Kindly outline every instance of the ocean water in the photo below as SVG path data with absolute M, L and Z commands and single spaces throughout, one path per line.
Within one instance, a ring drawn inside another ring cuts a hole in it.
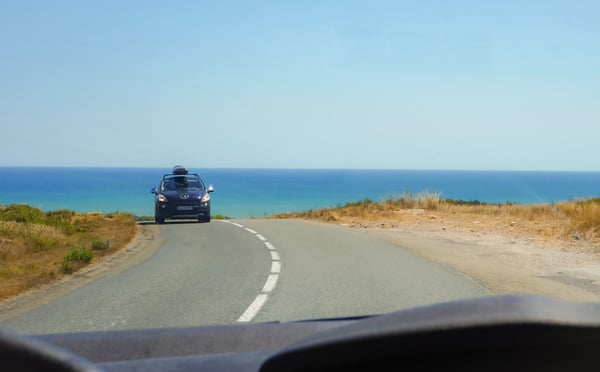
M 416 193 L 426 191 L 440 193 L 442 198 L 448 198 L 496 203 L 512 202 L 525 204 L 554 202 L 600 196 L 600 172 L 546 172 L 490 171 L 372 170 L 309 170 L 287 169 L 190 169 L 190 173 L 199 173 L 206 183 L 214 185 L 215 191 L 212 195 L 212 214 L 223 214 L 235 218 L 260 217 L 276 213 L 330 207 L 367 198 L 378 200 L 398 196 L 406 192 Z M 133 213 L 137 215 L 153 215 L 154 196 L 149 192 L 170 169 L 154 168 L 120 168 L 0 167 L 0 204 L 26 203 L 46 211 L 58 209 L 69 209 L 81 212 L 98 211 L 109 213 L 118 211 Z

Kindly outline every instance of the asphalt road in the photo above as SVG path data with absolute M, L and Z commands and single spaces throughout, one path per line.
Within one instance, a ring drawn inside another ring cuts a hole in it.
M 488 291 L 467 277 L 449 268 L 427 260 L 393 243 L 345 227 L 290 220 L 246 220 L 214 221 L 208 224 L 188 223 L 170 223 L 160 226 L 161 245 L 150 258 L 126 270 L 99 278 L 61 297 L 1 323 L 0 327 L 27 334 L 166 327 L 323 318 L 383 313 L 416 306 L 461 298 L 488 295 Z

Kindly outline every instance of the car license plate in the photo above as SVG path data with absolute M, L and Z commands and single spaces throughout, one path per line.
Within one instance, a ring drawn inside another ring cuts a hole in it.
M 193 206 L 179 206 L 178 205 L 177 210 L 184 211 L 189 211 L 193 209 Z

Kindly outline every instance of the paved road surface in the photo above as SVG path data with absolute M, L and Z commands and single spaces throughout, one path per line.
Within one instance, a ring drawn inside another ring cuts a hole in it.
M 0 326 L 26 334 L 165 327 L 287 320 L 373 314 L 387 312 L 436 302 L 490 294 L 487 290 L 463 275 L 448 268 L 424 259 L 397 245 L 348 228 L 291 220 L 232 220 L 228 221 L 214 221 L 209 224 L 187 223 L 169 223 L 160 227 L 163 244 L 152 257 L 125 271 L 100 278 L 58 299 L 0 324 Z

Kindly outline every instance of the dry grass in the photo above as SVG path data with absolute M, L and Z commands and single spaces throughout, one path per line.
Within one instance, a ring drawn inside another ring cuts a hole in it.
M 375 202 L 369 199 L 358 202 L 349 203 L 339 207 L 274 215 L 269 218 L 299 218 L 358 225 L 372 225 L 405 227 L 425 226 L 445 229 L 450 227 L 467 231 L 486 233 L 509 233 L 517 236 L 566 242 L 575 240 L 587 242 L 600 249 L 600 198 L 551 204 L 531 205 L 501 204 L 487 204 L 476 201 L 460 201 L 448 199 L 441 199 L 439 194 L 423 192 L 418 194 L 405 194 L 398 198 Z
M 0 300 L 13 296 L 27 290 L 60 278 L 64 275 L 63 265 L 70 251 L 76 249 L 92 249 L 92 243 L 100 239 L 108 242 L 108 249 L 93 251 L 93 260 L 97 260 L 120 249 L 133 239 L 138 228 L 133 216 L 128 214 L 119 214 L 107 215 L 100 213 L 79 214 L 67 211 L 57 211 L 44 213 L 37 209 L 26 206 L 18 206 L 0 206 Z M 75 269 L 84 266 L 79 264 Z

